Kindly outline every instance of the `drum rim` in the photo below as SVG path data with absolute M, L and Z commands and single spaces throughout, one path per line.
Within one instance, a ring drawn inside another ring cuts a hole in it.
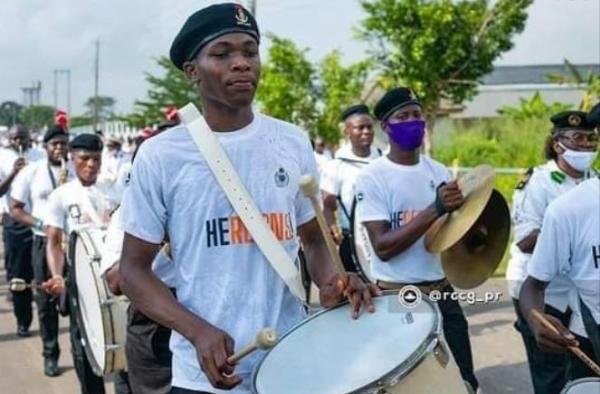
M 423 297 L 422 302 L 428 303 L 434 312 L 434 322 L 432 330 L 412 354 L 408 358 L 388 372 L 376 379 L 371 383 L 352 391 L 347 394 L 356 394 L 369 392 L 374 389 L 389 385 L 394 385 L 416 368 L 431 354 L 440 341 L 440 336 L 442 333 L 442 324 L 441 313 L 436 303 L 435 303 Z M 306 318 L 291 328 L 283 335 L 279 338 L 278 342 L 283 340 L 298 328 L 315 318 L 330 311 L 347 305 L 350 302 L 346 300 L 335 307 L 324 309 Z M 253 394 L 260 394 L 256 389 L 256 384 L 258 373 L 264 361 L 272 349 L 263 354 L 259 361 L 253 369 L 251 377 L 251 389 Z M 384 290 L 381 296 L 393 295 L 397 295 L 399 290 Z
M 97 376 L 102 377 L 107 373 L 112 372 L 108 370 L 109 362 L 109 358 L 112 357 L 112 352 L 106 350 L 106 346 L 111 337 L 111 336 L 107 331 L 105 326 L 103 329 L 105 358 L 103 367 L 99 364 L 89 346 L 83 346 L 86 357 L 93 371 Z M 75 280 L 75 287 L 74 291 L 77 301 L 77 319 L 79 326 L 80 335 L 85 339 L 86 345 L 90 343 L 87 330 L 86 330 L 82 320 L 82 315 L 80 311 L 81 305 L 79 301 L 79 290 L 77 286 L 77 271 L 75 261 L 73 261 L 72 272 L 73 270 L 73 277 Z M 78 238 L 81 238 L 85 245 L 83 234 L 90 238 L 88 229 L 73 231 L 76 235 L 75 242 L 75 246 Z M 112 323 L 112 315 L 109 310 L 108 310 L 101 305 L 100 308 L 103 321 L 107 318 L 106 314 L 108 313 L 108 318 Z M 98 258 L 99 252 L 96 246 L 93 242 L 90 242 L 93 254 L 90 255 L 92 259 Z M 99 299 L 101 300 L 101 291 L 98 286 L 97 280 L 94 280 L 95 290 L 99 295 Z M 74 247 L 72 252 L 76 252 Z
M 591 382 L 596 383 L 600 383 L 600 377 L 585 377 L 587 378 L 582 378 L 574 380 L 567 382 L 567 383 L 561 392 L 561 394 L 568 394 L 568 390 L 582 383 L 589 383 Z

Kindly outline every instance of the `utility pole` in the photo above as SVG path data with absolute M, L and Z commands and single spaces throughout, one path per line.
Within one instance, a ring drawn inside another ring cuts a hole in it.
M 53 71 L 54 77 L 53 94 L 54 102 L 53 100 L 54 108 L 57 108 L 58 104 L 58 74 L 59 70 L 55 69 Z
M 100 41 L 98 38 L 95 43 L 96 50 L 95 55 L 95 79 L 94 98 L 93 119 L 94 131 L 98 130 L 99 114 L 99 59 Z
M 59 104 L 59 99 L 58 101 L 59 95 L 58 91 L 60 77 L 64 75 L 66 78 L 66 84 L 67 106 L 67 113 L 71 114 L 70 113 L 71 107 L 71 69 L 54 69 L 54 108 L 58 108 Z

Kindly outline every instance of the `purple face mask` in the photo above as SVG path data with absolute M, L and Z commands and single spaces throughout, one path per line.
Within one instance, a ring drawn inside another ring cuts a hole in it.
M 404 150 L 414 150 L 418 148 L 422 145 L 425 133 L 426 122 L 422 120 L 415 120 L 411 121 L 396 123 L 387 123 L 390 130 L 389 134 L 394 142 Z

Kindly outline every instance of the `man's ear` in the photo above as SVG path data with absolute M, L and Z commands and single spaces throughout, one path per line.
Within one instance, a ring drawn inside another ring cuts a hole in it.
M 198 83 L 200 80 L 199 71 L 198 66 L 196 62 L 188 61 L 186 62 L 185 62 L 183 66 L 183 70 L 188 80 L 193 81 L 191 82 Z

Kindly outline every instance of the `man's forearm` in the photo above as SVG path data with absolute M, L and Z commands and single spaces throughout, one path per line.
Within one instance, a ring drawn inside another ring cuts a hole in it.
M 8 191 L 16 175 L 16 173 L 12 172 L 5 179 L 0 182 L 0 197 L 4 196 Z
M 48 239 L 46 251 L 47 253 L 47 263 L 51 276 L 63 275 L 64 265 L 64 255 L 60 241 L 49 237 Z
M 335 266 L 331 256 L 324 240 L 321 242 L 316 242 L 309 245 L 304 244 L 303 250 L 307 261 L 307 266 L 310 276 L 318 287 L 320 287 L 336 274 Z
M 536 310 L 541 313 L 544 313 L 545 299 L 545 288 L 547 283 L 539 281 L 530 277 L 528 277 L 523 284 L 521 290 L 519 297 L 519 306 L 524 317 L 531 325 L 531 311 Z
M 13 219 L 22 224 L 27 226 L 32 227 L 36 224 L 36 220 L 32 215 L 27 212 L 21 207 L 17 207 L 13 206 L 10 210 L 10 214 Z

